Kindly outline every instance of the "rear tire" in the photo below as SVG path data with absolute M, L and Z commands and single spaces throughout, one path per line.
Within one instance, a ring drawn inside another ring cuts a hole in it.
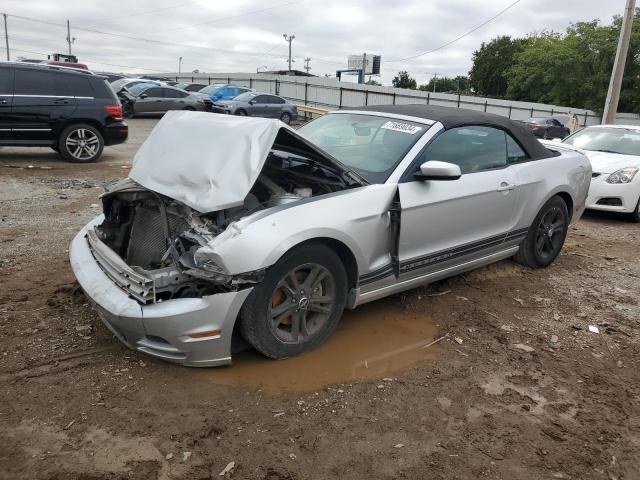
M 283 112 L 280 116 L 280 120 L 284 123 L 288 125 L 290 124 L 292 119 L 291 115 L 287 112 Z
M 318 244 L 300 246 L 288 253 L 266 272 L 264 280 L 255 287 L 245 302 L 240 313 L 239 324 L 239 332 L 253 347 L 266 356 L 272 358 L 287 358 L 309 351 L 324 343 L 334 330 L 342 315 L 347 300 L 347 275 L 342 262 L 337 254 L 327 246 Z
M 75 124 L 69 126 L 63 130 L 60 136 L 58 144 L 59 152 L 63 159 L 70 162 L 77 163 L 88 163 L 96 161 L 101 155 L 104 147 L 104 140 L 100 132 L 93 126 L 86 124 Z
M 245 110 L 241 109 L 238 109 L 235 114 L 238 116 L 248 116 L 247 112 Z
M 518 251 L 514 257 L 515 261 L 523 265 L 533 268 L 544 268 L 551 264 L 558 256 L 564 244 L 568 229 L 569 217 L 567 206 L 563 199 L 558 196 L 554 196 L 544 205 L 536 217 Z

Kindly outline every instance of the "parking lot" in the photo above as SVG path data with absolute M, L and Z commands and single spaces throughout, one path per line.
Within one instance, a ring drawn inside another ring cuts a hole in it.
M 157 120 L 131 119 L 128 143 L 106 148 L 100 162 L 80 165 L 60 162 L 56 153 L 48 149 L 0 148 L 0 283 L 0 466 L 0 479 L 117 479 L 220 478 L 221 471 L 234 478 L 277 479 L 347 478 L 640 479 L 640 362 L 639 327 L 640 261 L 638 225 L 618 215 L 588 214 L 571 229 L 560 258 L 547 269 L 531 270 L 508 261 L 367 305 L 346 315 L 334 336 L 319 350 L 292 360 L 270 361 L 249 350 L 236 355 L 234 366 L 215 369 L 192 369 L 169 364 L 126 349 L 104 327 L 79 290 L 68 263 L 68 244 L 80 227 L 101 211 L 98 196 L 106 184 L 126 176 L 134 154 Z

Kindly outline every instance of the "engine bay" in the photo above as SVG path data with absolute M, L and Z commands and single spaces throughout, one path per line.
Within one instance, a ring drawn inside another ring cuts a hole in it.
M 274 148 L 270 153 L 258 178 L 241 205 L 213 212 L 202 213 L 170 198 L 146 189 L 129 179 L 117 183 L 102 196 L 104 221 L 95 229 L 98 239 L 119 256 L 129 267 L 153 280 L 153 302 L 177 298 L 190 298 L 239 289 L 261 280 L 264 272 L 251 272 L 241 275 L 228 275 L 198 251 L 239 219 L 272 208 L 283 208 L 287 205 L 360 185 L 341 171 L 306 156 Z

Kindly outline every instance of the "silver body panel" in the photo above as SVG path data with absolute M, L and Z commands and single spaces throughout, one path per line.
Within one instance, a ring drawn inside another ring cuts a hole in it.
M 505 168 L 466 174 L 453 181 L 418 180 L 399 183 L 402 175 L 427 143 L 444 128 L 441 124 L 408 117 L 431 127 L 407 154 L 384 184 L 370 185 L 307 199 L 259 211 L 236 221 L 201 249 L 229 275 L 269 268 L 292 248 L 306 241 L 324 239 L 339 242 L 351 252 L 357 266 L 357 282 L 351 296 L 351 307 L 483 266 L 514 255 L 541 207 L 556 193 L 570 197 L 572 221 L 577 221 L 583 213 L 591 176 L 589 160 L 579 152 L 551 144 L 549 148 L 558 150 L 559 156 L 509 165 Z M 77 235 L 70 247 L 71 264 L 81 286 L 95 304 L 105 324 L 128 346 L 161 358 L 191 366 L 219 365 L 230 362 L 231 335 L 239 311 L 251 288 L 194 299 L 175 299 L 143 306 L 127 296 L 97 264 L 85 238 L 86 232 L 101 221 L 99 216 Z M 185 337 L 191 332 L 219 328 L 220 338 L 197 341 Z M 400 215 L 399 231 L 392 235 L 394 215 Z M 153 343 L 155 336 L 168 340 L 170 345 Z M 393 258 L 394 244 L 397 251 L 397 262 Z

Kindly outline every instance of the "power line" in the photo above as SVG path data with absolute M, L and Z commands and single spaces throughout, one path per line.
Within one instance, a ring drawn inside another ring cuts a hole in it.
M 137 41 L 175 47 L 190 48 L 199 49 L 234 55 L 240 55 L 261 56 L 265 53 L 250 52 L 201 46 L 197 45 L 174 43 L 160 40 L 137 37 L 121 34 L 86 28 L 84 27 L 79 27 L 74 24 L 74 29 L 91 33 Z M 58 23 L 25 16 L 11 14 L 7 14 L 7 16 L 28 21 L 66 28 L 66 24 Z
M 483 27 L 522 1 L 523 0 L 516 0 L 505 8 L 492 17 L 468 31 L 452 40 L 434 49 L 401 59 L 387 60 L 386 63 L 392 63 L 401 62 L 409 60 L 433 53 L 442 49 L 458 41 Z
M 198 3 L 202 0 L 192 0 L 169 6 L 143 12 L 125 15 L 104 19 L 104 21 L 97 23 L 99 24 L 107 22 L 107 23 L 114 20 L 118 20 L 154 14 L 160 12 L 177 8 L 191 4 Z
M 218 23 L 229 20 L 235 19 L 268 11 L 300 3 L 307 0 L 294 0 L 288 2 L 268 7 L 231 16 L 213 19 L 208 21 L 174 28 L 166 29 L 160 31 L 144 32 L 146 33 L 169 32 L 181 30 L 207 25 L 214 23 Z

